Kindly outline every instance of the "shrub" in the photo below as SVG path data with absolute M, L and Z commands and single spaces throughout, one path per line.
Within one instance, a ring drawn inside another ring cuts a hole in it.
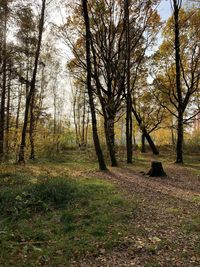
M 0 192 L 0 214 L 4 216 L 9 216 L 13 219 L 22 218 L 30 216 L 33 212 L 40 212 L 44 211 L 49 210 L 55 207 L 60 208 L 71 203 L 75 197 L 76 192 L 77 188 L 75 184 L 71 181 L 60 178 L 48 180 L 37 184 L 25 186 L 17 189 L 7 189 Z

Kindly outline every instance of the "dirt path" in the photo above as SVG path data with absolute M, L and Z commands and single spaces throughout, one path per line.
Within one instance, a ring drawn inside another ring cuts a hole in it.
M 142 191 L 150 190 L 156 192 L 154 193 L 159 193 L 191 202 L 194 203 L 195 198 L 199 198 L 200 200 L 200 189 L 199 187 L 195 187 L 191 188 L 190 183 L 182 183 L 181 186 L 180 186 L 176 179 L 175 181 L 169 177 L 163 178 L 149 178 L 146 174 L 145 176 L 141 174 L 136 174 L 127 169 L 121 168 L 111 168 L 113 169 L 109 172 L 104 174 L 103 177 L 109 180 L 118 182 L 120 184 L 124 186 L 128 189 L 135 188 L 136 186 Z M 200 206 L 200 201 L 199 203 L 195 203 Z
M 118 267 L 134 266 L 141 267 L 156 267 L 160 266 L 169 267 L 187 267 L 200 266 L 200 258 L 196 251 L 196 247 L 199 242 L 197 233 L 191 232 L 186 232 L 185 225 L 191 221 L 194 215 L 199 214 L 200 208 L 200 189 L 198 181 L 193 182 L 193 179 L 188 179 L 187 172 L 178 167 L 175 177 L 168 177 L 164 179 L 158 178 L 149 178 L 133 171 L 127 168 L 111 168 L 109 172 L 98 172 L 90 173 L 91 177 L 96 177 L 110 181 L 118 185 L 126 193 L 127 197 L 134 196 L 138 202 L 138 211 L 137 218 L 134 218 L 132 222 L 136 231 L 123 239 L 121 244 L 111 253 L 103 253 L 99 256 L 95 258 L 91 257 L 85 259 L 79 264 L 72 264 L 72 266 L 89 267 Z M 199 201 L 195 201 L 196 197 Z

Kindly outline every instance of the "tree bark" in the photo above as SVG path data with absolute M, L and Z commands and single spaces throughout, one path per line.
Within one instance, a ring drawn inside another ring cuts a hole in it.
M 19 153 L 19 157 L 18 162 L 20 163 L 24 163 L 25 161 L 25 153 L 26 139 L 26 135 L 28 123 L 28 118 L 31 100 L 34 94 L 35 90 L 36 77 L 37 75 L 38 63 L 40 54 L 42 39 L 43 30 L 44 26 L 44 19 L 46 3 L 46 0 L 43 0 L 42 3 L 41 15 L 40 20 L 39 27 L 38 40 L 37 47 L 35 55 L 35 59 L 33 73 L 30 86 L 30 89 L 27 96 L 26 101 L 25 110 L 23 127 L 22 132 L 20 149 Z
M 176 154 L 177 152 L 176 157 L 176 163 L 183 163 L 183 115 L 181 111 L 178 116 L 178 120 L 177 135 L 177 139 Z
M 125 24 L 126 44 L 126 63 L 127 61 L 126 68 L 127 71 L 126 76 L 127 91 L 126 106 L 126 139 L 127 159 L 127 163 L 132 163 L 132 153 L 133 149 L 132 138 L 132 130 L 133 132 L 132 125 L 132 110 L 131 112 L 132 104 L 132 100 L 130 86 L 130 38 L 129 11 L 129 0 L 125 0 L 124 5 Z
M 147 174 L 151 177 L 165 177 L 166 175 L 166 174 L 163 169 L 162 163 L 161 162 L 153 161 L 151 164 L 151 168 L 149 172 Z
M 150 135 L 146 130 L 147 129 L 143 129 L 143 132 L 145 137 L 151 148 L 154 155 L 159 155 L 159 152 Z
M 10 126 L 10 101 L 11 85 L 11 72 L 12 72 L 11 68 L 11 64 L 8 65 L 10 65 L 9 68 L 9 76 L 10 76 L 7 87 L 7 104 L 6 111 L 7 109 L 6 114 L 7 112 L 6 117 L 6 136 L 5 149 L 7 156 L 9 153 L 9 142 Z
M 28 157 L 32 160 L 36 159 L 35 158 L 35 145 L 34 138 L 35 122 L 34 106 L 35 102 L 35 93 L 34 93 L 31 100 L 30 113 L 30 134 L 29 132 L 30 138 L 30 144 L 31 148 L 30 157 Z
M 53 104 L 54 110 L 53 119 L 53 123 L 54 127 L 53 128 L 53 143 L 55 144 L 57 129 L 57 108 L 56 104 L 57 106 L 57 100 L 56 102 L 57 95 L 55 89 L 55 87 L 53 87 Z
M 85 122 L 86 108 L 86 99 L 85 92 L 83 92 L 83 110 L 82 125 L 82 130 L 81 141 L 81 145 L 84 149 L 85 145 Z
M 23 86 L 21 82 L 18 87 L 18 100 L 17 111 L 15 124 L 15 128 L 14 143 L 14 148 L 16 148 L 18 139 L 18 135 L 19 123 L 19 117 L 21 106 L 21 102 L 22 96 Z M 21 66 L 20 68 L 20 74 L 21 72 Z
M 107 118 L 104 118 L 105 122 L 105 131 L 106 141 L 109 152 L 111 163 L 111 164 L 113 167 L 117 167 L 118 164 L 117 163 L 115 147 L 115 141 L 114 124 L 114 116 L 111 116 Z
M 4 1 L 4 19 L 3 24 L 4 22 L 3 29 L 3 56 L 2 54 L 3 62 L 2 71 L 3 73 L 1 97 L 0 119 L 0 159 L 2 159 L 4 155 L 4 142 L 5 136 L 4 132 L 5 128 L 5 109 L 6 91 L 6 81 L 7 75 L 6 71 L 7 63 L 7 16 L 8 10 L 7 1 Z
M 85 144 L 87 148 L 88 140 L 88 128 L 89 124 L 90 112 L 89 107 L 88 105 L 87 112 L 87 119 L 86 123 L 85 138 Z
M 96 154 L 98 158 L 99 166 L 100 170 L 107 170 L 106 165 L 104 159 L 104 158 L 100 144 L 97 128 L 96 111 L 95 112 L 94 98 L 91 83 L 91 39 L 90 24 L 87 5 L 87 0 L 82 0 L 82 4 L 83 14 L 85 25 L 86 34 L 85 38 L 86 44 L 86 52 L 87 72 L 87 87 L 89 99 L 89 103 L 91 111 L 92 123 L 93 138 Z
M 149 144 L 150 147 L 154 155 L 159 155 L 159 152 L 150 135 L 147 131 L 142 124 L 142 120 L 141 119 L 138 115 L 135 109 L 132 106 L 132 111 L 138 123 L 138 124 L 146 139 Z
M 179 18 L 179 13 L 181 6 L 181 1 L 175 0 L 173 0 L 174 10 L 174 31 L 175 37 L 174 41 L 175 49 L 175 53 L 176 73 L 176 88 L 178 100 L 178 121 L 177 136 L 177 140 L 176 163 L 183 163 L 183 102 L 182 95 L 181 80 L 181 76 L 180 57 L 180 47 Z

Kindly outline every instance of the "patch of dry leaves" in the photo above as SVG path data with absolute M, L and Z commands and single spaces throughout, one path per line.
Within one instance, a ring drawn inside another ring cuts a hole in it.
M 165 178 L 151 178 L 128 168 L 112 168 L 107 172 L 89 172 L 90 176 L 108 180 L 118 185 L 126 193 L 127 197 L 135 196 L 138 200 L 138 212 L 137 217 L 132 222 L 135 227 L 135 233 L 125 237 L 120 246 L 116 247 L 112 253 L 104 252 L 99 252 L 98 257 L 89 256 L 81 262 L 72 262 L 71 266 L 90 267 L 123 267 L 129 266 L 146 267 L 154 266 L 175 267 L 190 267 L 200 266 L 200 256 L 196 251 L 195 247 L 199 238 L 195 233 L 187 232 L 184 228 L 184 224 L 191 219 L 194 215 L 199 214 L 200 209 L 200 182 L 197 175 L 195 176 L 191 171 L 184 167 L 171 164 L 164 167 L 169 176 Z M 199 201 L 194 201 L 197 197 Z

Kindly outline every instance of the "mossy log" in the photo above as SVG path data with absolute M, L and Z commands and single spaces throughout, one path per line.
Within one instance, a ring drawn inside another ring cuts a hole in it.
M 147 174 L 151 177 L 162 177 L 166 176 L 166 174 L 164 170 L 161 162 L 156 161 L 152 161 L 151 166 L 151 168 Z

